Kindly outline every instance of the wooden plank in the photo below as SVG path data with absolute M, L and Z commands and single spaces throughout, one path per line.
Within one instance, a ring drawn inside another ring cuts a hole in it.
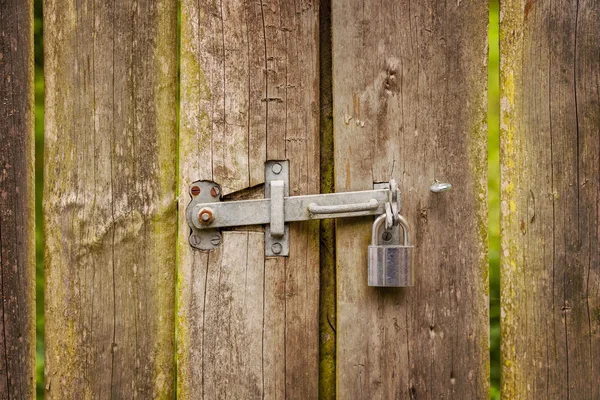
M 339 398 L 487 398 L 489 390 L 489 335 L 487 233 L 487 129 L 486 125 L 487 41 L 488 2 L 416 2 L 387 0 L 377 4 L 353 0 L 332 3 L 333 39 L 333 85 L 336 192 L 369 189 L 374 183 L 396 178 L 403 193 L 403 213 L 409 221 L 416 250 L 415 259 L 416 282 L 414 287 L 405 289 L 383 289 L 367 287 L 367 247 L 370 241 L 372 218 L 337 221 L 337 389 Z M 428 188 L 436 179 L 454 184 L 452 191 L 441 194 L 432 194 Z
M 34 133 L 33 2 L 12 0 L 0 2 L 0 293 L 2 300 L 0 311 L 0 397 L 4 399 L 31 399 L 35 397 L 35 213 Z
M 182 5 L 181 66 L 180 178 L 179 210 L 184 210 L 190 201 L 189 184 L 197 179 L 209 179 L 221 184 L 225 195 L 252 187 L 241 195 L 263 197 L 264 164 L 267 159 L 290 159 L 290 195 L 319 193 L 319 114 L 318 5 L 308 1 L 278 3 L 270 0 L 216 2 L 183 0 Z M 318 394 L 319 342 L 319 263 L 318 222 L 295 223 L 290 226 L 290 256 L 286 258 L 264 258 L 263 231 L 236 230 L 224 232 L 221 248 L 209 253 L 192 250 L 188 243 L 189 232 L 184 213 L 179 212 L 179 254 L 178 393 L 180 398 L 316 398 Z
M 511 0 L 501 2 L 501 109 L 502 221 L 502 396 L 506 399 L 533 398 L 560 398 L 587 399 L 600 398 L 600 142 L 600 91 L 598 81 L 600 74 L 600 3 L 590 0 L 550 2 Z
M 46 108 L 45 133 L 45 181 L 46 287 L 45 292 L 46 342 L 45 373 L 47 398 L 173 398 L 174 394 L 176 237 L 177 51 L 177 3 L 172 1 L 85 1 L 69 2 L 46 0 L 44 4 Z

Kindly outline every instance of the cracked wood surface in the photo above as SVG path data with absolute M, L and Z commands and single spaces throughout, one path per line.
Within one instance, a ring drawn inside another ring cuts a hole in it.
M 31 399 L 35 397 L 35 263 L 34 160 L 33 11 L 33 1 L 12 0 L 0 2 L 0 294 L 2 301 L 0 311 L 0 399 Z
M 487 398 L 489 389 L 489 334 L 487 232 L 487 129 L 486 124 L 487 42 L 488 2 L 384 1 L 378 4 L 357 0 L 332 3 L 333 39 L 333 101 L 336 192 L 371 189 L 374 183 L 396 178 L 403 195 L 403 213 L 409 221 L 415 249 L 415 286 L 404 290 L 367 287 L 367 249 L 370 239 L 372 218 L 337 220 L 337 346 L 338 396 L 343 399 Z M 436 179 L 454 185 L 450 193 L 430 194 L 429 187 Z
M 275 159 L 290 159 L 290 195 L 319 193 L 319 73 L 318 2 L 306 1 L 288 2 L 239 0 L 218 2 L 184 0 L 182 4 L 180 162 L 179 210 L 184 211 L 190 201 L 189 184 L 199 179 L 213 180 L 221 185 L 225 195 L 264 183 L 264 161 Z M 210 253 L 192 250 L 188 242 L 189 231 L 184 212 L 179 212 L 178 341 L 178 393 L 180 398 L 318 398 L 319 223 L 315 221 L 290 224 L 290 256 L 286 258 L 265 258 L 263 231 L 241 229 L 224 232 L 222 246 Z
M 501 1 L 500 37 L 501 61 L 502 268 L 501 296 L 502 312 L 502 395 L 503 399 L 546 398 L 598 399 L 600 395 L 600 91 L 600 4 L 593 0 L 541 2 L 528 0 Z
M 46 266 L 45 308 L 46 350 L 45 359 L 46 399 L 76 398 L 174 398 L 174 333 L 176 257 L 177 63 L 177 3 L 172 1 L 131 0 L 127 1 L 78 0 L 71 2 L 46 0 L 44 4 L 45 82 L 46 86 L 44 219 L 46 240 L 45 258 Z

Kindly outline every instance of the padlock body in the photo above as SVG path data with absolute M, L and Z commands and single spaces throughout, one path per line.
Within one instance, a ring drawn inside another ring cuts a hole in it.
M 384 245 L 370 245 L 368 249 L 368 285 L 378 287 L 409 287 L 414 285 L 414 246 Z

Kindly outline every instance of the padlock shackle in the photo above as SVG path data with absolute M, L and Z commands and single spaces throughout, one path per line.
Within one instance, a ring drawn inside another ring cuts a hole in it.
M 372 228 L 372 232 L 371 245 L 377 245 L 378 243 L 377 237 L 379 228 L 386 218 L 386 214 L 383 214 L 378 217 L 375 220 Z M 404 246 L 410 246 L 409 233 L 409 226 L 407 220 L 403 216 L 398 214 L 398 221 L 403 230 L 404 238 Z

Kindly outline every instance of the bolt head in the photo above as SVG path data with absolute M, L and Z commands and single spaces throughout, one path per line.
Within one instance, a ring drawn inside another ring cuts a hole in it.
M 272 167 L 272 172 L 276 174 L 279 174 L 282 170 L 283 167 L 282 166 L 280 163 L 274 163 Z
M 216 235 L 212 237 L 210 241 L 214 246 L 218 246 L 221 242 L 221 237 L 218 235 Z
M 214 219 L 212 210 L 209 208 L 204 208 L 202 209 L 201 209 L 198 215 L 199 219 L 199 222 L 205 225 L 208 225 L 213 222 Z
M 274 254 L 280 254 L 282 250 L 282 245 L 278 242 L 276 242 L 272 244 L 271 249 Z
M 213 186 L 210 191 L 210 193 L 212 197 L 216 197 L 219 196 L 220 192 L 219 188 L 217 186 Z

